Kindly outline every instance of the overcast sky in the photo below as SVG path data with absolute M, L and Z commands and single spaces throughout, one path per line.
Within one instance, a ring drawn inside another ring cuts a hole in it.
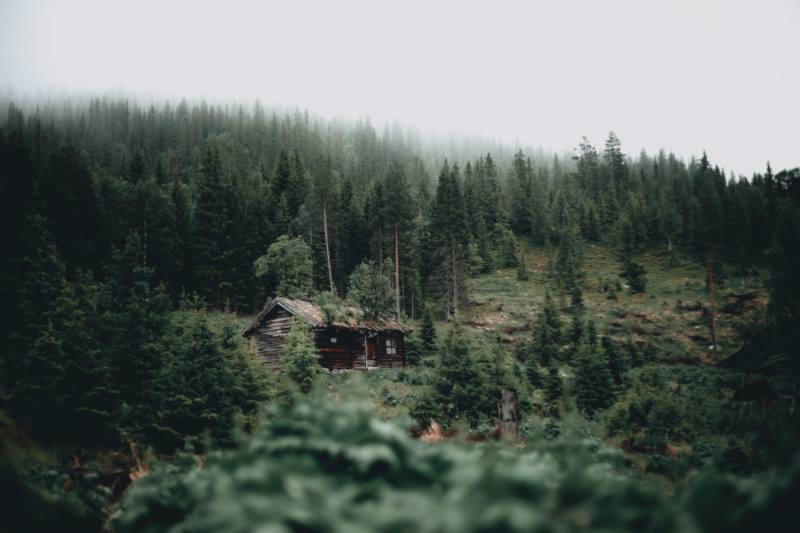
M 610 129 L 617 132 L 627 153 L 665 148 L 686 156 L 706 150 L 713 162 L 747 176 L 770 160 L 775 169 L 800 165 L 800 0 L 718 1 L 575 1 L 525 2 L 345 1 L 213 2 L 0 0 L 0 88 L 32 94 L 48 91 L 118 91 L 151 97 L 199 97 L 253 100 L 257 97 L 265 104 L 297 105 L 323 115 L 371 116 L 375 122 L 393 120 L 428 131 L 454 131 L 558 149 L 575 147 L 583 134 L 600 147 Z

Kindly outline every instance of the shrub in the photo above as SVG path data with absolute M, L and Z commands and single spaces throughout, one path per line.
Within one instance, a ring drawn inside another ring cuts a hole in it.
M 299 320 L 295 320 L 289 333 L 286 338 L 281 365 L 283 373 L 304 393 L 310 392 L 313 387 L 317 377 L 322 371 L 319 361 L 319 354 L 307 326 Z
M 368 406 L 336 405 L 321 401 L 301 402 L 290 410 L 277 413 L 271 424 L 260 427 L 253 439 L 234 450 L 212 451 L 206 456 L 203 468 L 196 467 L 192 455 L 169 464 L 154 465 L 150 475 L 135 483 L 120 505 L 110 526 L 117 532 L 166 531 L 226 532 L 263 530 L 350 531 L 573 531 L 581 529 L 612 531 L 796 531 L 800 523 L 795 509 L 800 493 L 800 456 L 780 470 L 776 468 L 748 480 L 707 470 L 671 498 L 624 472 L 618 452 L 604 447 L 596 440 L 565 431 L 560 437 L 554 424 L 543 432 L 549 436 L 536 441 L 535 448 L 515 450 L 489 444 L 478 446 L 446 442 L 434 446 L 416 442 L 397 426 L 374 419 Z M 681 468 L 676 461 L 655 458 L 652 468 L 667 472 Z

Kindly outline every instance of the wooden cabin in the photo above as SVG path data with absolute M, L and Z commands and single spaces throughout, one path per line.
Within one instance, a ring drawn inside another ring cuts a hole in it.
M 279 372 L 284 343 L 294 320 L 302 320 L 312 328 L 316 345 L 320 353 L 320 364 L 329 370 L 368 369 L 386 367 L 403 367 L 405 363 L 404 336 L 410 329 L 399 321 L 348 318 L 350 319 L 328 323 L 321 308 L 314 303 L 304 300 L 278 297 L 269 300 L 262 310 L 241 333 L 250 340 L 251 349 L 260 356 L 268 367 Z M 350 307 L 352 317 L 364 314 Z

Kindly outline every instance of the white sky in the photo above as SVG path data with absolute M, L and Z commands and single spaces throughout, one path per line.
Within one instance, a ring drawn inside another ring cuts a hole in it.
M 227 98 L 304 107 L 321 115 L 371 116 L 374 122 L 393 120 L 428 131 L 460 132 L 561 150 L 576 146 L 582 134 L 601 147 L 609 129 L 618 133 L 628 154 L 665 148 L 686 156 L 706 149 L 713 162 L 744 175 L 763 170 L 767 159 L 776 169 L 800 165 L 800 0 L 574 1 L 527 2 L 309 1 L 70 1 L 0 0 L 0 88 L 34 94 L 44 91 L 119 91 L 146 96 Z

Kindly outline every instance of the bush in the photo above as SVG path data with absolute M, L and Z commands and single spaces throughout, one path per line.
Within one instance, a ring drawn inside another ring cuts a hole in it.
M 281 412 L 238 449 L 209 452 L 201 469 L 190 455 L 179 469 L 176 462 L 154 466 L 150 475 L 135 483 L 120 505 L 111 526 L 117 533 L 174 530 L 204 532 L 223 532 L 265 530 L 348 531 L 574 531 L 580 529 L 612 531 L 658 531 L 731 530 L 795 531 L 800 525 L 795 509 L 800 493 L 800 456 L 786 468 L 772 470 L 749 481 L 707 470 L 671 499 L 621 470 L 620 453 L 604 447 L 596 440 L 569 433 L 557 436 L 558 428 L 546 429 L 550 439 L 537 440 L 534 448 L 517 451 L 495 445 L 474 446 L 447 442 L 434 446 L 416 442 L 397 426 L 374 419 L 368 406 L 336 406 L 320 401 L 298 403 L 292 410 Z M 654 468 L 670 470 L 677 465 L 662 459 Z
M 301 320 L 295 320 L 289 333 L 286 338 L 281 365 L 283 373 L 304 393 L 310 392 L 313 387 L 317 377 L 322 372 L 319 360 L 319 354 L 313 340 L 309 329 Z

